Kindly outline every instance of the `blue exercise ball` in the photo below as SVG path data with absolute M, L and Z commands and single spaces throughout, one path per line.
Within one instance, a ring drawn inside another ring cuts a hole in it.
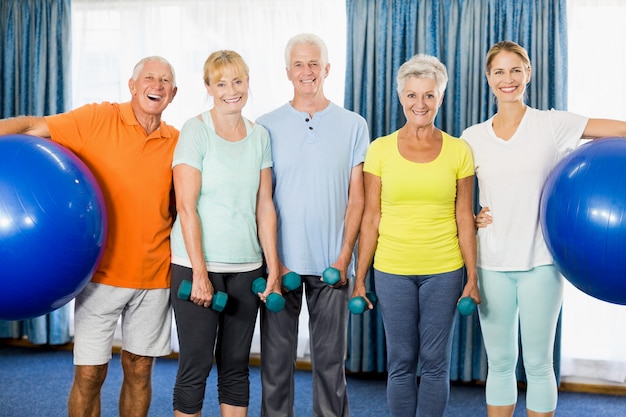
M 587 294 L 601 300 L 616 304 L 626 305 L 626 138 L 602 138 L 584 144 L 561 160 L 550 173 L 543 189 L 540 210 L 540 219 L 545 239 L 557 267 L 564 277 L 576 287 Z
M 0 137 L 0 320 L 18 320 L 36 317 L 50 312 L 64 305 L 75 297 L 89 282 L 102 256 L 106 240 L 107 220 L 104 199 L 96 179 L 84 163 L 68 150 L 52 141 L 28 135 L 9 135 Z

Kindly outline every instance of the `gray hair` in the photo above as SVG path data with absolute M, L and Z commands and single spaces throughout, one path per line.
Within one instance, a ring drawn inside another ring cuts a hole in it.
M 326 45 L 324 41 L 318 36 L 314 34 L 310 33 L 302 33 L 292 37 L 287 43 L 285 50 L 285 62 L 287 67 L 291 66 L 290 65 L 291 55 L 293 49 L 296 45 L 305 44 L 316 46 L 320 51 L 321 63 L 324 67 L 328 62 L 328 50 Z
M 436 57 L 424 54 L 419 54 L 414 56 L 400 66 L 397 75 L 397 90 L 400 95 L 403 91 L 407 81 L 410 77 L 421 78 L 426 78 L 435 80 L 437 85 L 436 87 L 438 94 L 443 95 L 447 85 L 448 77 L 445 65 L 439 61 Z
M 146 62 L 155 62 L 153 61 L 159 62 L 168 66 L 172 75 L 172 87 L 176 87 L 176 78 L 173 66 L 164 58 L 160 56 L 150 56 L 142 59 L 135 65 L 132 76 L 132 79 L 136 81 L 138 78 Z

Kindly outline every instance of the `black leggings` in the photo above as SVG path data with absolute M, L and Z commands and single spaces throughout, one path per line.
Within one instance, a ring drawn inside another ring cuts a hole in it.
M 256 278 L 265 275 L 263 267 L 250 272 L 232 273 L 209 273 L 209 278 L 216 292 L 221 291 L 228 293 L 228 300 L 223 313 L 199 306 L 189 301 L 182 300 L 177 297 L 178 288 L 182 280 L 192 280 L 192 269 L 178 265 L 172 264 L 171 296 L 177 327 L 180 348 L 178 371 L 174 388 L 174 409 L 189 414 L 197 413 L 202 409 L 207 379 L 213 366 L 213 354 L 215 345 L 215 360 L 218 371 L 218 395 L 219 403 L 244 407 L 248 406 L 249 398 L 249 355 L 260 300 L 251 290 L 252 281 Z

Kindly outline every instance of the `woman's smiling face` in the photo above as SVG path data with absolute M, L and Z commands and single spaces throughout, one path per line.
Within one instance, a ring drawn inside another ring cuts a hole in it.
M 407 122 L 417 127 L 428 126 L 426 125 L 433 124 L 439 108 L 442 102 L 443 96 L 439 94 L 436 80 L 429 78 L 419 78 L 411 75 L 406 81 L 403 90 L 399 93 L 399 97 Z
M 524 101 L 524 95 L 526 86 L 530 80 L 530 68 L 518 54 L 504 50 L 494 56 L 489 69 L 486 74 L 488 82 L 499 103 L 520 101 Z
M 240 74 L 238 70 L 233 65 L 225 66 L 219 79 L 211 79 L 207 89 L 208 93 L 213 97 L 215 107 L 221 110 L 225 110 L 228 112 L 241 112 L 247 101 L 249 90 L 249 85 L 248 76 Z

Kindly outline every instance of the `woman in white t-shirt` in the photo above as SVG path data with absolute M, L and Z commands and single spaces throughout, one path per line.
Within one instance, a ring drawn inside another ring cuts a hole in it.
M 564 111 L 541 111 L 527 106 L 524 101 L 525 89 L 531 78 L 530 60 L 525 49 L 512 41 L 502 41 L 491 47 L 486 58 L 486 75 L 488 83 L 497 99 L 498 111 L 491 119 L 465 129 L 462 136 L 472 148 L 478 182 L 481 211 L 476 217 L 478 245 L 478 271 L 481 300 L 479 315 L 489 364 L 486 388 L 488 417 L 512 417 L 517 399 L 516 367 L 518 356 L 518 332 L 521 332 L 522 349 L 527 380 L 527 397 L 526 402 L 528 417 L 553 416 L 557 401 L 557 386 L 553 366 L 553 348 L 557 322 L 562 302 L 563 283 L 545 243 L 539 223 L 539 204 L 543 185 L 549 173 L 559 160 L 578 145 L 580 139 L 614 136 L 626 136 L 626 122 L 612 120 L 592 119 Z

